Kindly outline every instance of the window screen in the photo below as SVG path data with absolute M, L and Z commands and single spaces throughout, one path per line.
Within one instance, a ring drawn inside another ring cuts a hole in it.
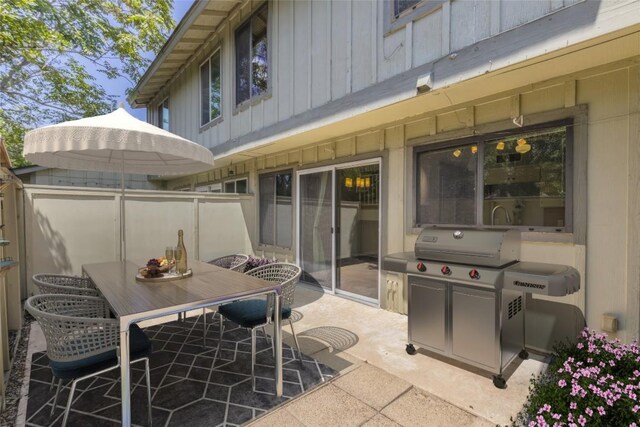
M 292 232 L 293 216 L 292 193 L 292 171 L 288 171 L 271 174 L 264 174 L 259 177 L 260 215 L 260 243 L 266 245 L 274 245 L 279 247 L 288 248 L 292 247 Z

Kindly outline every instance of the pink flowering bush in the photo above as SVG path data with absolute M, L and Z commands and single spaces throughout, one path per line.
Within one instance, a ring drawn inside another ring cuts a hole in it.
M 619 340 L 609 341 L 606 334 L 598 334 L 585 328 L 579 337 L 576 344 L 564 344 L 558 347 L 546 373 L 531 381 L 529 398 L 514 424 L 532 427 L 543 426 L 565 426 L 574 427 L 595 426 L 627 426 L 640 427 L 640 349 L 637 340 L 628 345 L 622 344 Z

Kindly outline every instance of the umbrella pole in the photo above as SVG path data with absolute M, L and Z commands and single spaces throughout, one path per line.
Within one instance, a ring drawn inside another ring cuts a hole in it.
M 126 261 L 126 249 L 125 226 L 125 198 L 124 175 L 124 171 L 125 165 L 124 158 L 124 154 L 123 152 L 122 167 L 120 176 L 121 186 L 120 211 L 120 237 L 121 249 L 120 253 L 121 255 L 121 261 Z

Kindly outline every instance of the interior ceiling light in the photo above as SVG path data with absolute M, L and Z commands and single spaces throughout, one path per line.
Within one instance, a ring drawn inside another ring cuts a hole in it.
M 504 150 L 505 146 L 505 145 L 504 141 L 499 141 L 496 146 L 496 150 L 500 151 Z
M 371 185 L 371 178 L 369 177 L 367 177 L 363 180 L 365 180 L 365 185 L 363 185 L 367 188 L 369 188 Z
M 345 186 L 348 188 L 352 188 L 353 186 L 353 179 L 349 177 L 345 178 Z
M 476 145 L 472 145 L 474 146 L 471 146 L 471 150 L 472 154 L 476 154 L 478 150 L 477 146 Z
M 529 152 L 531 149 L 531 145 L 527 143 L 527 141 L 523 138 L 517 140 L 517 145 L 515 148 L 516 152 L 523 154 Z
M 462 151 L 459 149 L 457 149 L 453 151 L 453 156 L 457 158 L 462 154 Z

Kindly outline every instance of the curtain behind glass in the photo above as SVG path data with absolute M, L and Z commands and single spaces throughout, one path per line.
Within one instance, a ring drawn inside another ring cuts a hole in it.
M 259 190 L 260 236 L 260 244 L 275 245 L 275 207 L 275 175 L 266 175 L 259 178 Z

